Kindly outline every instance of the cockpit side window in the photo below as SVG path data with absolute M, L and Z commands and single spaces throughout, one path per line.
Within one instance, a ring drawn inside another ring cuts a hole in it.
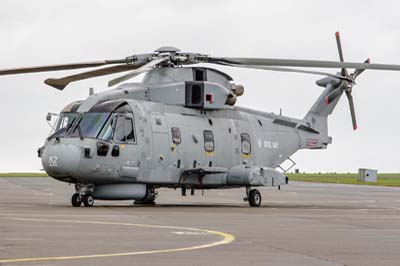
M 54 129 L 54 131 L 58 131 L 59 129 L 66 128 L 72 123 L 73 119 L 79 115 L 76 113 L 61 113 L 57 120 L 56 121 Z
M 60 121 L 59 128 L 63 128 L 68 126 L 69 122 L 69 117 L 67 116 L 63 117 L 62 117 Z
M 136 143 L 136 138 L 134 128 L 133 118 L 132 115 L 125 114 L 121 115 L 118 115 L 118 116 L 115 127 L 114 140 L 117 142 L 121 142 Z
M 52 129 L 48 138 L 49 139 L 53 138 L 54 137 L 65 137 L 65 136 L 67 132 L 67 128 L 68 130 L 78 115 L 77 113 L 61 113 L 55 123 L 53 128 Z
M 115 125 L 117 118 L 118 117 L 114 116 L 109 119 L 102 129 L 98 137 L 100 139 L 107 141 L 112 141 L 114 133 L 113 130 L 113 126 Z

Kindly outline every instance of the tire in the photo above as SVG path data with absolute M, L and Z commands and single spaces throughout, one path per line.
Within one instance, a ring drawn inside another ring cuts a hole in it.
M 145 198 L 147 197 L 144 198 L 140 200 L 136 200 L 135 199 L 134 204 L 142 205 L 146 205 L 151 206 L 155 205 L 155 199 L 153 198 Z
M 92 194 L 86 194 L 83 199 L 84 206 L 87 207 L 92 207 L 94 203 L 94 198 Z
M 156 191 L 155 193 L 154 187 L 150 186 L 147 186 L 147 189 L 145 197 L 139 200 L 135 200 L 134 204 L 146 205 L 150 206 L 155 205 L 155 201 L 157 193 Z
M 252 207 L 259 207 L 261 204 L 262 199 L 261 196 L 260 192 L 256 189 L 252 189 L 249 194 L 248 198 L 249 202 L 249 205 Z
M 73 194 L 73 195 L 71 199 L 71 203 L 73 207 L 80 207 L 82 203 L 82 200 L 79 194 L 80 193 L 77 193 Z

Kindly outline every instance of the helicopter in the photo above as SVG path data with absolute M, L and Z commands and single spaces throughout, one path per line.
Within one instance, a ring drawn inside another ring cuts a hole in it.
M 400 71 L 400 65 L 371 64 L 369 59 L 362 63 L 352 63 L 344 61 L 339 32 L 335 33 L 340 62 L 332 61 L 254 58 L 214 57 L 206 54 L 183 52 L 172 46 L 161 47 L 152 53 L 132 55 L 122 59 L 0 70 L 0 75 L 6 75 L 89 68 L 96 69 L 60 78 L 48 78 L 44 83 L 61 91 L 72 82 L 124 72 L 122 76 L 110 80 L 108 85 L 117 87 L 97 94 L 92 91 L 87 99 L 73 102 L 63 108 L 53 125 L 52 131 L 38 151 L 44 169 L 49 176 L 59 181 L 75 184 L 75 192 L 71 198 L 72 207 L 93 206 L 95 200 L 133 200 L 138 204 L 155 204 L 158 189 L 163 187 L 181 190 L 182 196 L 186 196 L 188 189 L 193 196 L 196 190 L 214 189 L 245 188 L 245 199 L 251 207 L 260 207 L 262 198 L 257 187 L 264 186 L 279 187 L 288 183 L 287 170 L 280 165 L 288 160 L 294 163 L 290 157 L 299 149 L 326 149 L 333 139 L 328 134 L 328 119 L 344 92 L 348 98 L 353 129 L 357 129 L 352 90 L 358 76 L 367 69 Z M 315 83 L 324 90 L 302 119 L 236 106 L 236 99 L 244 94 L 244 86 L 234 83 L 232 76 L 211 67 L 197 66 L 201 63 L 225 66 L 273 71 L 301 73 L 324 76 Z M 305 69 L 310 68 L 341 68 L 336 74 Z M 141 83 L 131 83 L 126 81 L 145 73 Z M 49 113 L 46 120 L 51 121 L 53 115 Z M 348 68 L 356 69 L 350 74 Z

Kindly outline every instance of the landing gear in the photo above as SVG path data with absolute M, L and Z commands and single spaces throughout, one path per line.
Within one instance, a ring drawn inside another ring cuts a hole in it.
M 252 189 L 249 194 L 249 198 L 248 196 L 249 201 L 249 205 L 252 207 L 259 207 L 261 204 L 261 196 L 260 192 L 256 189 Z
M 149 199 L 145 197 L 146 198 L 144 198 L 140 200 L 136 200 L 135 199 L 134 204 L 141 205 L 148 205 L 150 206 L 155 205 L 155 199 Z
M 73 194 L 73 195 L 71 199 L 71 203 L 73 207 L 80 207 L 82 203 L 82 199 L 79 194 L 80 193 L 77 193 Z
M 157 196 L 157 190 L 156 192 L 153 186 L 148 186 L 147 189 L 146 196 L 143 198 L 139 200 L 135 200 L 134 203 L 134 204 L 147 205 L 155 205 L 155 200 Z
M 93 195 L 89 193 L 90 194 L 85 194 L 83 197 L 83 202 L 85 207 L 92 207 L 94 203 L 94 199 Z
M 262 199 L 261 196 L 260 192 L 256 189 L 251 189 L 250 187 L 246 187 L 246 194 L 248 196 L 244 198 L 244 201 L 248 201 L 250 206 L 253 207 L 259 207 L 261 204 Z
M 93 185 L 89 184 L 85 184 L 77 183 L 75 186 L 76 193 L 73 194 L 71 199 L 71 203 L 73 207 L 80 207 L 83 203 L 85 207 L 92 207 L 94 203 L 93 190 Z

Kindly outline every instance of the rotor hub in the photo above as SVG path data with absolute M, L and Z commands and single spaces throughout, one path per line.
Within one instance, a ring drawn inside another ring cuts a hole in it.
M 161 47 L 155 50 L 154 52 L 158 54 L 161 53 L 173 53 L 173 54 L 177 53 L 181 51 L 180 49 L 172 46 L 165 46 Z

